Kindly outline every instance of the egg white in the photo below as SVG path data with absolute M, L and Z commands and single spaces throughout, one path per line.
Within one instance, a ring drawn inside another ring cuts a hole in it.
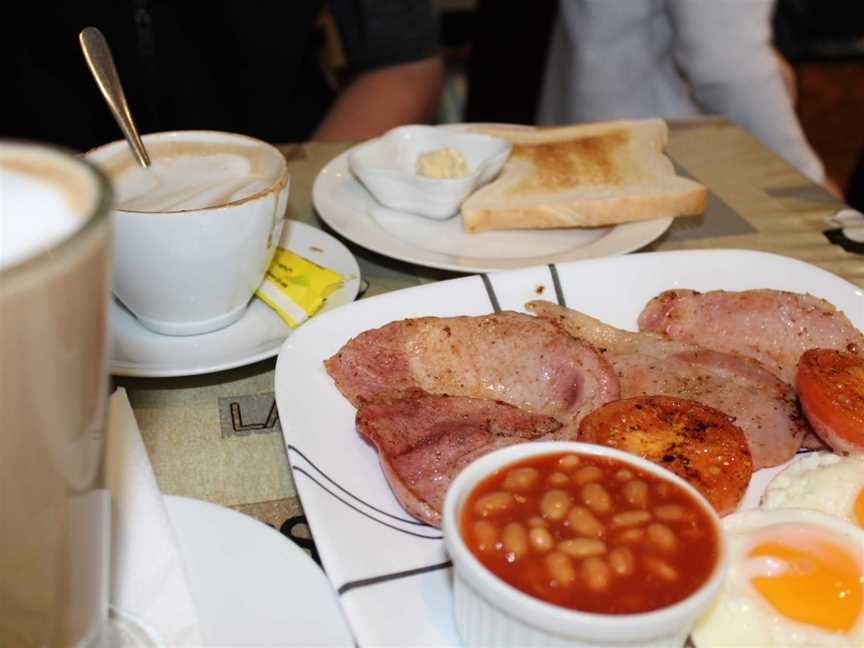
M 864 491 L 864 454 L 844 457 L 830 452 L 814 452 L 798 456 L 770 481 L 762 497 L 761 508 L 769 509 L 784 508 L 803 508 L 817 510 L 849 521 L 860 526 L 853 509 L 856 498 L 860 492 Z
M 747 554 L 753 542 L 752 534 L 773 525 L 804 523 L 815 524 L 825 528 L 827 532 L 844 536 L 860 549 L 859 562 L 864 588 L 864 530 L 847 522 L 821 512 L 802 509 L 751 510 L 733 514 L 723 519 L 729 553 L 729 570 L 718 595 L 711 607 L 697 622 L 691 633 L 691 639 L 698 648 L 760 647 L 795 648 L 814 646 L 829 648 L 851 648 L 864 646 L 864 611 L 861 612 L 856 623 L 847 633 L 836 633 L 790 619 L 777 612 L 757 591 L 751 583 L 752 563 Z

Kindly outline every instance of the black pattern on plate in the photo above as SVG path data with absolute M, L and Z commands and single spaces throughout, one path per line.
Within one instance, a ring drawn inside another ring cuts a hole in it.
M 445 562 L 404 571 L 391 573 L 359 580 L 355 581 L 349 581 L 338 588 L 337 592 L 340 596 L 348 591 L 352 589 L 374 585 L 385 582 L 391 581 L 444 569 L 452 568 L 452 564 L 449 560 Z
M 566 302 L 556 265 L 554 264 L 549 264 L 548 266 L 555 291 L 557 303 L 562 307 L 566 307 Z
M 494 312 L 497 313 L 501 311 L 501 307 L 491 282 L 491 281 L 486 273 L 480 275 Z
M 414 519 L 397 516 L 389 513 L 373 505 L 352 493 L 330 477 L 307 457 L 295 446 L 289 445 L 288 450 L 297 454 L 326 481 L 346 496 L 371 512 L 364 510 L 333 490 L 302 466 L 292 462 L 291 466 L 294 473 L 303 475 L 333 497 L 349 508 L 382 525 L 400 532 L 420 538 L 434 540 L 440 540 L 442 537 L 436 528 Z M 381 517 L 400 523 L 410 525 L 430 532 L 438 532 L 434 536 L 402 528 L 391 523 Z

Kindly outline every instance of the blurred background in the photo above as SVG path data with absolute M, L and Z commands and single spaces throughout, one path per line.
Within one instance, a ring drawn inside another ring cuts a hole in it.
M 21 5 L 24 16 L 8 22 L 9 32 L 0 42 L 3 51 L 4 81 L 19 89 L 17 99 L 8 93 L 0 105 L 0 135 L 52 141 L 83 149 L 120 136 L 81 58 L 70 15 L 111 24 L 109 19 L 123 8 L 134 13 L 136 24 L 155 9 L 192 13 L 197 21 L 208 21 L 207 5 L 149 0 L 130 0 L 124 3 L 96 1 Z M 864 2 L 853 0 L 835 2 L 820 0 L 777 0 L 774 21 L 775 45 L 791 65 L 797 85 L 797 111 L 806 136 L 826 167 L 827 173 L 852 205 L 864 210 Z M 435 121 L 442 123 L 473 121 L 534 123 L 547 47 L 559 4 L 554 0 L 511 2 L 491 0 L 431 0 L 436 13 L 438 37 L 446 67 L 446 81 Z M 148 105 L 155 105 L 154 92 L 171 85 L 171 78 L 147 78 L 147 42 L 135 44 L 138 24 L 126 31 L 118 29 L 106 35 L 114 50 L 121 77 L 139 81 L 138 95 L 126 85 L 132 109 L 143 131 L 147 132 Z M 326 8 L 315 20 L 315 39 L 321 60 L 305 60 L 302 64 L 326 70 L 330 93 L 336 91 L 346 79 L 343 55 L 335 22 Z M 266 38 L 286 38 L 282 23 L 276 18 L 264 25 Z M 230 48 L 223 48 L 219 58 L 199 62 L 208 69 L 232 63 Z M 182 93 L 197 100 L 194 79 L 184 79 Z M 276 82 L 263 85 L 269 93 L 283 91 Z M 290 9 L 312 7 L 317 5 L 298 1 Z M 286 5 L 256 5 L 259 12 Z M 54 72 L 40 79 L 34 75 L 47 70 Z M 309 105 L 308 111 L 321 110 L 319 105 Z M 278 120 L 291 119 L 279 112 Z M 231 123 L 219 127 L 231 131 Z
M 797 111 L 807 138 L 825 165 L 828 176 L 840 186 L 850 204 L 864 211 L 864 1 L 835 2 L 820 0 L 778 0 L 774 18 L 775 45 L 791 65 L 797 81 Z M 558 3 L 549 1 L 527 3 L 499 2 L 492 0 L 436 0 L 439 17 L 440 37 L 447 68 L 447 78 L 440 117 L 442 121 L 494 121 L 533 124 L 549 34 Z

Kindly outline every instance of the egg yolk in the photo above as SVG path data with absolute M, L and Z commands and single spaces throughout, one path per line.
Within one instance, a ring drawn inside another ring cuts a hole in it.
M 748 557 L 767 557 L 783 566 L 770 575 L 753 576 L 751 581 L 756 590 L 780 613 L 793 620 L 821 627 L 830 631 L 849 631 L 861 615 L 864 596 L 864 575 L 860 561 L 850 551 L 824 532 L 817 529 L 803 534 L 800 529 L 794 533 L 774 534 L 751 548 Z
M 855 501 L 854 506 L 854 514 L 858 524 L 860 527 L 864 528 L 864 487 L 859 492 Z

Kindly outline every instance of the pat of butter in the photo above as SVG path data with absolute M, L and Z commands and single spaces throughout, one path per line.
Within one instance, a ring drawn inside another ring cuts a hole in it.
M 321 266 L 284 248 L 278 247 L 264 280 L 257 290 L 256 295 L 276 311 L 289 326 L 295 328 L 318 311 L 332 292 L 342 285 L 343 277 L 340 273 Z
M 418 156 L 416 167 L 417 174 L 438 179 L 459 178 L 470 174 L 467 164 L 461 151 L 455 148 L 440 148 Z

